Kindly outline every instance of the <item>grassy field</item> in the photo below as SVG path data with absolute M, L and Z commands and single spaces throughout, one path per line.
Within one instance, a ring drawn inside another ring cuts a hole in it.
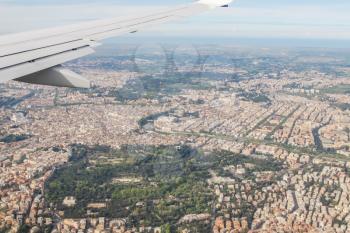
M 339 85 L 331 87 L 324 89 L 322 89 L 321 92 L 327 94 L 350 94 L 350 85 Z

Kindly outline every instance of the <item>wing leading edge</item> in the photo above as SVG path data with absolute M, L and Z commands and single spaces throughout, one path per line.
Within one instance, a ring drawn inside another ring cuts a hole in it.
M 233 0 L 202 0 L 188 5 L 178 7 L 160 12 L 143 16 L 94 21 L 76 25 L 8 35 L 0 37 L 0 83 L 12 80 L 29 83 L 63 87 L 79 87 L 86 88 L 90 87 L 90 82 L 77 74 L 63 69 L 59 64 L 88 55 L 94 52 L 94 47 L 99 45 L 97 42 L 104 39 L 121 35 L 127 33 L 133 33 L 141 29 L 147 28 L 153 25 L 164 23 L 197 14 L 218 7 L 225 7 Z

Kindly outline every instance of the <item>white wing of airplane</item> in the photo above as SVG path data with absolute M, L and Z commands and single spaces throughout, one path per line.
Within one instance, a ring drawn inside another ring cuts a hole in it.
M 153 25 L 187 17 L 217 7 L 227 7 L 232 0 L 201 0 L 191 4 L 182 6 L 156 13 L 143 16 L 131 16 L 125 19 L 114 19 L 94 21 L 75 25 L 29 32 L 0 36 L 0 83 L 14 80 L 28 83 L 64 87 L 75 87 L 90 88 L 90 83 L 88 80 L 77 74 L 60 66 L 63 63 L 93 53 L 95 47 L 99 45 L 98 41 L 111 37 L 117 36 L 127 33 L 133 33 L 141 29 L 145 29 Z

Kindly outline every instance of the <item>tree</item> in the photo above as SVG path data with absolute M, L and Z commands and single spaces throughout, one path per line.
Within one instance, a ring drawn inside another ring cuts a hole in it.
M 171 233 L 171 225 L 169 224 L 167 224 L 162 227 L 162 232 L 167 233 Z
M 346 134 L 347 132 L 348 141 L 350 141 L 350 131 L 349 127 L 346 127 L 345 130 Z

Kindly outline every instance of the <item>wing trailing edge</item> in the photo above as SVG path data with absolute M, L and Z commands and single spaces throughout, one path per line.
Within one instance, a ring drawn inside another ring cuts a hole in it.
M 64 87 L 77 87 L 88 88 L 91 86 L 88 80 L 75 73 L 66 70 L 58 65 L 94 53 L 94 47 L 99 45 L 96 41 L 129 33 L 134 33 L 141 29 L 145 29 L 156 24 L 160 24 L 198 14 L 216 7 L 226 7 L 233 0 L 200 0 L 194 3 L 169 9 L 159 12 L 142 16 L 129 16 L 125 19 L 118 18 L 88 22 L 82 24 L 23 33 L 0 36 L 0 83 L 14 80 L 29 83 L 46 85 Z

